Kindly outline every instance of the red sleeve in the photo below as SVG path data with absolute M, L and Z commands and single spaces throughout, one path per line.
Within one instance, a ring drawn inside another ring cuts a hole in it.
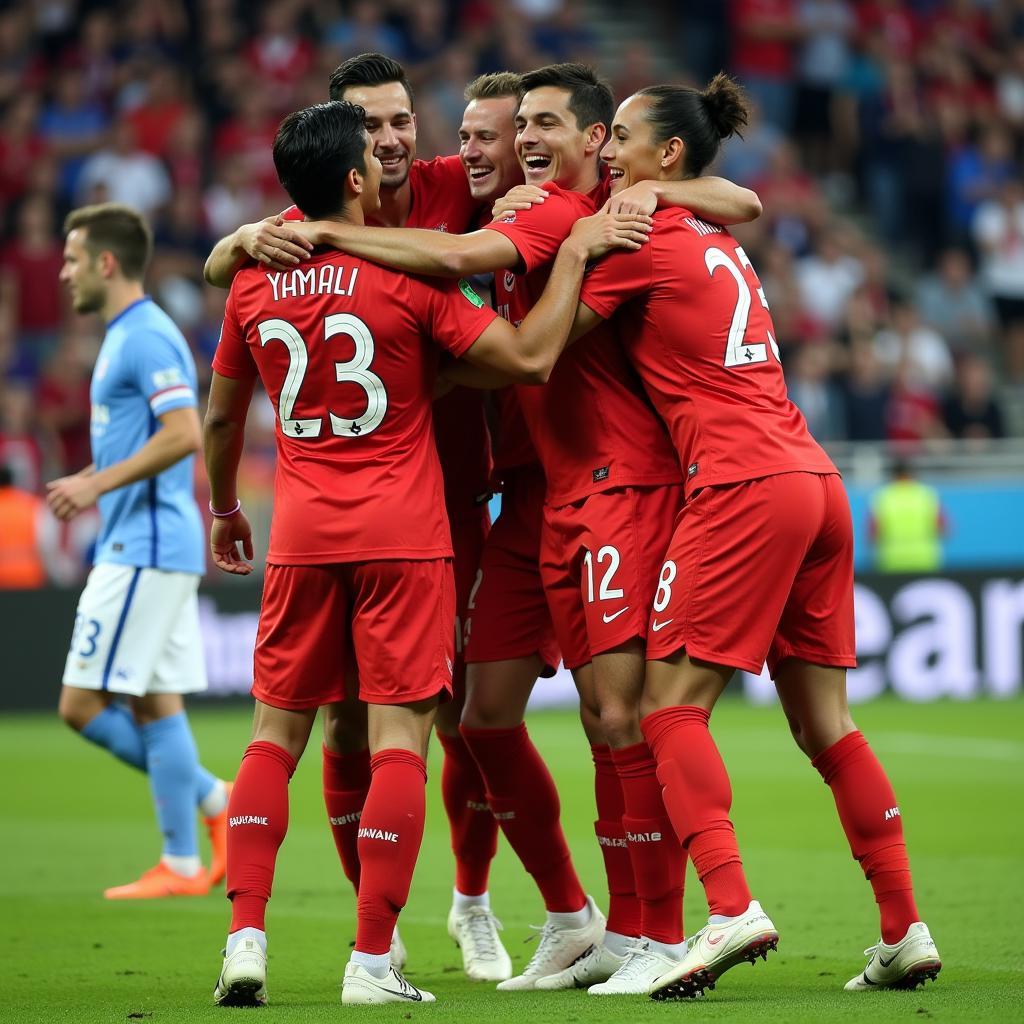
M 510 212 L 504 219 L 486 224 L 484 230 L 492 230 L 502 234 L 511 240 L 518 250 L 525 272 L 529 272 L 553 260 L 561 244 L 569 234 L 580 215 L 579 209 L 558 193 L 552 193 L 544 203 L 531 206 L 528 210 Z
M 280 217 L 286 221 L 292 222 L 297 221 L 301 221 L 305 220 L 303 212 L 295 205 L 292 205 L 280 213 Z
M 418 287 L 414 292 L 418 308 L 424 312 L 421 320 L 425 333 L 443 348 L 457 358 L 462 356 L 497 317 L 497 313 L 483 302 L 468 282 L 439 279 L 418 279 L 414 281 Z M 422 288 L 422 298 L 415 293 Z
M 641 249 L 633 251 L 619 250 L 611 253 L 590 268 L 584 278 L 579 301 L 606 319 L 612 316 L 619 306 L 638 295 L 648 293 L 653 283 L 651 242 L 647 242 Z
M 255 376 L 258 371 L 250 350 L 246 343 L 243 330 L 239 321 L 236 309 L 236 290 L 233 284 L 227 299 L 220 337 L 212 363 L 213 370 L 223 376 L 235 379 L 242 379 Z

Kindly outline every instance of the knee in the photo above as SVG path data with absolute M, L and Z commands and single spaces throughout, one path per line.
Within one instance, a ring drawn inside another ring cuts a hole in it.
M 850 733 L 856 730 L 856 726 L 848 710 L 844 707 L 828 715 L 817 714 L 805 716 L 787 715 L 787 721 L 794 740 L 802 752 L 809 758 L 813 759 Z
M 364 712 L 360 709 L 359 713 L 345 713 L 324 719 L 324 742 L 329 749 L 339 754 L 349 754 L 365 749 L 367 745 L 367 726 Z
M 508 701 L 503 699 L 500 691 L 486 687 L 476 686 L 468 694 L 461 716 L 461 725 L 471 729 L 493 729 L 514 728 L 523 722 L 523 717 L 517 707 L 512 707 Z
M 602 705 L 600 719 L 601 730 L 608 745 L 615 749 L 620 749 L 640 742 L 642 738 L 639 727 L 640 714 L 637 707 L 618 703 Z

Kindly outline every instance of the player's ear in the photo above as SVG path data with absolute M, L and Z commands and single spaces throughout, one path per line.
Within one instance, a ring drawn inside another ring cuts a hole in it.
M 607 128 L 602 122 L 597 122 L 589 127 L 586 132 L 587 137 L 586 152 L 588 157 L 603 148 L 607 138 Z
M 661 144 L 662 152 L 660 163 L 662 170 L 675 169 L 684 166 L 686 150 L 685 144 L 681 138 L 673 137 Z
M 112 277 L 117 273 L 119 266 L 116 258 L 112 252 L 108 250 L 103 250 L 96 256 L 96 264 L 102 277 L 107 280 Z
M 363 176 L 357 169 L 353 167 L 349 171 L 346 177 L 346 190 L 353 195 L 357 196 L 361 195 L 364 189 L 364 180 Z

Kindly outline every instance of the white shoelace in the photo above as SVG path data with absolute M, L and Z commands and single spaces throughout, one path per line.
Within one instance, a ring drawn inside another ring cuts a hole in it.
M 523 974 L 530 974 L 538 969 L 542 960 L 551 955 L 556 948 L 561 944 L 562 938 L 560 934 L 564 929 L 548 922 L 541 926 L 529 926 L 538 935 L 529 937 L 524 941 L 528 943 L 538 938 L 538 947 L 524 969 Z
M 616 971 L 614 977 L 621 979 L 633 979 L 642 973 L 646 966 L 646 962 L 655 955 L 650 950 L 649 944 L 645 941 L 640 941 L 627 948 L 625 961 Z
M 499 958 L 497 930 L 502 929 L 502 924 L 490 911 L 480 907 L 474 907 L 469 909 L 465 915 L 465 927 L 473 946 L 474 952 L 482 959 L 495 960 Z

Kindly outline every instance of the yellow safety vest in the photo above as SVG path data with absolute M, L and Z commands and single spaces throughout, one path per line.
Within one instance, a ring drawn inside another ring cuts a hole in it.
M 873 503 L 873 511 L 876 529 L 876 563 L 879 571 L 896 573 L 937 571 L 942 565 L 941 514 L 938 494 L 932 487 L 915 480 L 896 480 L 883 487 L 877 494 Z

